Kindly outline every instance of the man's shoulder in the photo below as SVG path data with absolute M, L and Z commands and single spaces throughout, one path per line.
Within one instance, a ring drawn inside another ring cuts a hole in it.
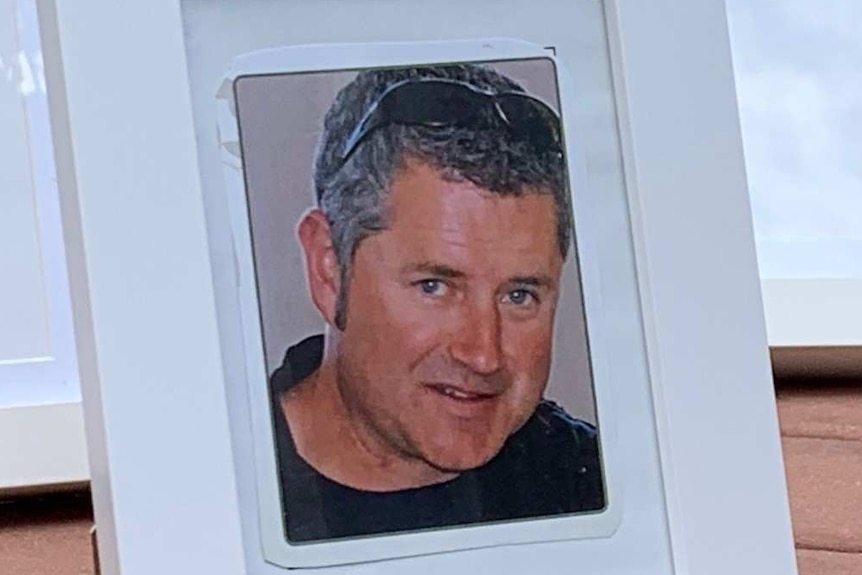
M 533 415 L 525 426 L 534 428 L 532 433 L 537 434 L 546 439 L 555 437 L 570 438 L 584 448 L 597 444 L 598 436 L 595 426 L 583 420 L 570 415 L 565 409 L 555 402 L 550 400 L 542 400 Z
M 555 468 L 566 468 L 569 464 L 580 468 L 586 465 L 590 468 L 599 468 L 599 437 L 595 426 L 566 412 L 564 408 L 555 402 L 548 400 L 542 400 L 532 416 L 522 428 L 512 436 L 510 443 L 512 449 L 523 454 L 538 464 L 551 466 Z
M 274 370 L 270 378 L 271 395 L 274 399 L 294 387 L 317 369 L 320 365 L 323 354 L 324 338 L 322 334 L 310 336 L 291 346 L 285 352 L 281 365 Z
M 604 505 L 604 495 L 599 440 L 595 426 L 569 414 L 555 402 L 543 400 L 525 425 L 509 439 L 500 454 L 479 473 L 492 489 L 489 497 L 494 506 L 514 516 L 530 516 L 600 510 Z

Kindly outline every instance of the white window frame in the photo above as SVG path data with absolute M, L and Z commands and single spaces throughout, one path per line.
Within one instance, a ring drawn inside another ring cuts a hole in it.
M 41 489 L 83 485 L 89 478 L 70 297 L 58 188 L 56 183 L 52 142 L 45 89 L 40 70 L 41 54 L 39 47 L 35 1 L 27 0 L 2 0 L 7 2 L 7 10 L 16 12 L 19 32 L 19 58 L 16 64 L 28 68 L 17 72 L 31 84 L 20 94 L 29 129 L 29 141 L 20 143 L 30 147 L 32 191 L 36 207 L 42 272 L 46 289 L 51 355 L 0 363 L 0 385 L 3 389 L 0 408 L 0 493 L 34 492 Z

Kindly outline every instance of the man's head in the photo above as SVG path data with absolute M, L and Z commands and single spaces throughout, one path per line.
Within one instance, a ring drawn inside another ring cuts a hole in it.
M 331 327 L 337 387 L 349 416 L 379 451 L 398 457 L 415 458 L 440 471 L 461 471 L 485 464 L 532 414 L 544 391 L 550 368 L 553 326 L 561 269 L 569 247 L 571 224 L 564 161 L 555 117 L 529 98 L 517 84 L 488 68 L 461 66 L 365 71 L 340 92 L 327 115 L 315 165 L 315 185 L 320 209 L 307 214 L 299 227 L 313 300 Z M 402 109 L 417 104 L 417 96 L 394 92 L 402 86 L 418 87 L 419 105 L 446 108 L 431 85 L 432 80 L 475 91 L 480 114 L 443 123 L 410 120 L 427 112 Z
M 493 93 L 525 93 L 517 83 L 488 68 L 469 65 L 365 71 L 340 91 L 326 116 L 315 163 L 314 182 L 318 203 L 330 224 L 345 290 L 349 283 L 352 256 L 362 239 L 386 227 L 386 194 L 394 174 L 408 158 L 418 159 L 440 170 L 446 177 L 471 182 L 482 188 L 504 196 L 518 196 L 539 190 L 554 197 L 557 214 L 557 231 L 561 251 L 564 257 L 569 249 L 571 224 L 564 160 L 558 148 L 532 149 L 529 143 L 503 125 L 455 127 L 441 129 L 393 124 L 370 133 L 344 163 L 343 156 L 350 139 L 365 115 L 391 87 L 404 82 L 437 79 L 456 81 Z M 345 295 L 343 290 L 339 299 L 338 325 L 343 321 Z

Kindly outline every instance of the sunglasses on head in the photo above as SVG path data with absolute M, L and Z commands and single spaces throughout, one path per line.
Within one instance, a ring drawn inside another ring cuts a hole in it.
M 539 151 L 546 150 L 562 154 L 562 141 L 559 119 L 555 111 L 542 101 L 528 94 L 517 92 L 494 93 L 457 80 L 426 78 L 400 81 L 387 88 L 369 108 L 348 138 L 340 158 L 343 166 L 368 136 L 378 129 L 392 125 L 419 126 L 429 128 L 506 127 L 512 140 L 526 142 Z

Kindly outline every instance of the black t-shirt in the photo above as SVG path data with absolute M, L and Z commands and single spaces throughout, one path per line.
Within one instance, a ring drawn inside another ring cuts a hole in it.
M 526 424 L 508 439 L 498 455 L 483 467 L 464 472 L 446 483 L 391 492 L 373 492 L 358 490 L 335 482 L 320 474 L 299 456 L 279 404 L 280 395 L 316 370 L 322 360 L 323 336 L 313 336 L 290 348 L 281 367 L 271 377 L 271 391 L 283 510 L 288 541 L 299 542 L 547 516 L 601 510 L 605 506 L 597 435 L 594 427 L 569 415 L 555 403 L 543 400 Z

